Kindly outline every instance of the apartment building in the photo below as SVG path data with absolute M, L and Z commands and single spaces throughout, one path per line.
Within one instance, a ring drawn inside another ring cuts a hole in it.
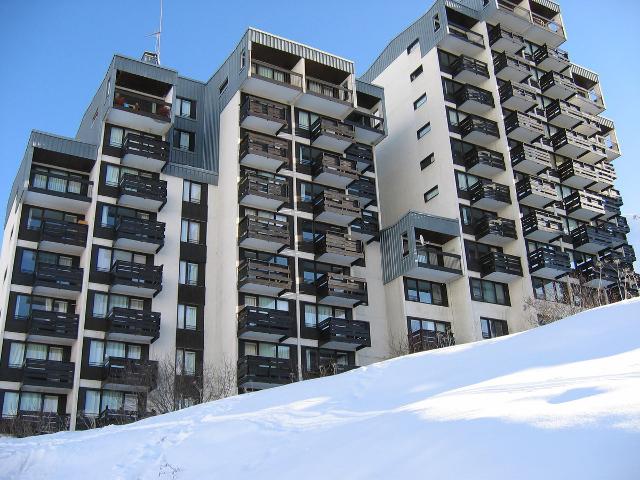
M 153 413 L 151 396 L 164 386 L 166 365 L 172 366 L 177 408 L 198 402 L 206 370 L 232 365 L 239 394 L 345 371 L 398 354 L 478 340 L 530 328 L 523 312 L 530 299 L 556 302 L 579 273 L 581 283 L 613 294 L 633 260 L 611 161 L 620 155 L 613 122 L 600 115 L 605 108 L 597 74 L 573 64 L 559 46 L 566 39 L 559 6 L 546 0 L 519 3 L 438 0 L 432 8 L 391 42 L 359 80 L 353 62 L 250 27 L 223 65 L 205 82 L 184 78 L 148 53 L 140 60 L 115 55 L 73 139 L 33 131 L 8 201 L 0 268 L 4 280 L 0 296 L 0 425 L 31 424 L 33 433 L 126 423 Z
M 559 5 L 549 0 L 512 1 L 504 0 L 441 0 L 386 47 L 361 79 L 384 88 L 388 136 L 376 149 L 382 221 L 381 244 L 389 329 L 418 349 L 439 342 L 438 331 L 446 343 L 475 341 L 529 328 L 537 315 L 533 307 L 565 300 L 570 291 L 586 289 L 588 295 L 599 295 L 614 299 L 637 294 L 637 278 L 633 272 L 634 251 L 625 238 L 630 229 L 620 211 L 622 201 L 614 183 L 616 177 L 613 161 L 621 155 L 613 122 L 601 115 L 605 108 L 599 75 L 572 62 L 569 53 L 559 48 L 567 38 Z

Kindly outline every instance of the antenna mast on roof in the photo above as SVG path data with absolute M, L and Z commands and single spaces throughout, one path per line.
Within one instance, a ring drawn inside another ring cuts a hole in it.
M 154 32 L 152 35 L 156 37 L 155 51 L 157 58 L 157 63 L 160 64 L 161 39 L 162 30 L 163 10 L 163 0 L 160 0 L 160 8 L 159 27 L 158 31 Z

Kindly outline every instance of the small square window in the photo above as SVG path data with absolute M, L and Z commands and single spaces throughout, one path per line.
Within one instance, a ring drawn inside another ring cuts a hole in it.
M 228 78 L 224 78 L 226 79 L 220 84 L 219 89 L 219 94 L 221 95 L 226 89 L 228 85 Z
M 419 98 L 415 100 L 413 104 L 414 110 L 416 110 L 426 103 L 427 99 L 426 93 L 424 94 L 422 94 Z
M 421 161 L 420 164 L 421 170 L 423 170 L 433 163 L 434 161 L 434 154 L 432 153 Z
M 440 29 L 440 23 L 439 14 L 435 14 L 433 17 L 433 31 L 436 32 Z
M 407 54 L 411 54 L 415 47 L 419 45 L 419 40 L 417 37 L 407 48 Z
M 423 68 L 421 64 L 419 67 L 410 74 L 410 79 L 412 82 L 417 78 L 423 73 Z
M 431 129 L 430 122 L 429 122 L 426 124 L 417 131 L 417 139 L 420 139 L 424 137 L 430 130 Z
M 424 193 L 424 199 L 425 203 L 429 201 L 435 197 L 439 194 L 438 186 L 436 186 Z

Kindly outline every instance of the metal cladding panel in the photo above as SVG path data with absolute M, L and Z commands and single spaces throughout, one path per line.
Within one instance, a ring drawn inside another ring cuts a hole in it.
M 365 82 L 361 80 L 356 80 L 355 84 L 356 86 L 356 103 L 357 101 L 357 93 L 361 92 L 381 99 L 381 106 L 382 116 L 384 120 L 385 120 L 383 124 L 385 135 L 388 134 L 388 126 L 386 120 L 386 106 L 384 96 L 384 91 L 383 87 L 382 87 Z
M 122 70 L 137 75 L 153 79 L 165 83 L 173 85 L 177 84 L 178 75 L 175 70 L 160 66 L 144 62 L 143 61 L 119 55 L 114 55 L 113 64 L 116 70 Z
M 529 0 L 533 3 L 536 3 L 553 11 L 557 13 L 560 13 L 560 6 L 556 3 L 549 0 Z
M 165 165 L 164 174 L 171 175 L 193 181 L 217 185 L 218 181 L 218 175 L 217 173 L 191 166 L 174 163 Z
M 344 71 L 354 73 L 354 66 L 353 62 L 321 51 L 296 42 L 295 42 L 252 28 L 248 30 L 251 42 L 257 43 L 280 50 Z
M 594 116 L 595 120 L 601 125 L 608 129 L 614 129 L 615 127 L 613 120 L 610 119 L 606 117 L 600 116 Z
M 572 64 L 571 67 L 572 74 L 580 76 L 594 82 L 599 82 L 598 74 L 592 71 L 578 65 Z
M 95 161 L 97 158 L 97 146 L 92 144 L 86 143 L 70 138 L 47 133 L 39 131 L 32 131 L 29 142 L 30 146 L 55 152 L 84 158 Z
M 481 12 L 484 8 L 482 0 L 445 0 L 445 6 L 452 9 L 471 17 L 479 20 L 481 16 Z

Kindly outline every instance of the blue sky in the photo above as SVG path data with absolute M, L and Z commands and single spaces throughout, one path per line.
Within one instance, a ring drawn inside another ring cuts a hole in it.
M 5 205 L 11 182 L 21 160 L 31 128 L 73 137 L 85 109 L 103 77 L 113 54 L 120 53 L 138 58 L 143 50 L 153 50 L 153 38 L 149 35 L 157 29 L 159 0 L 110 1 L 32 0 L 1 0 L 0 10 L 0 88 L 4 93 L 4 115 L 0 116 L 0 139 L 2 146 L 2 170 L 6 177 L 0 184 L 0 205 Z M 162 51 L 162 63 L 178 70 L 181 75 L 201 80 L 207 80 L 236 44 L 247 27 L 254 26 L 356 61 L 357 72 L 361 74 L 389 41 L 427 9 L 432 1 L 405 0 L 399 1 L 378 0 L 305 2 L 288 0 L 231 2 L 196 0 L 165 0 Z M 640 67 L 637 58 L 637 21 L 640 16 L 640 3 L 635 0 L 618 0 L 606 2 L 591 0 L 560 0 L 569 38 L 563 47 L 569 50 L 572 60 L 599 73 L 608 109 L 604 114 L 615 121 L 624 156 L 615 162 L 619 180 L 617 184 L 625 200 L 623 212 L 640 214 L 640 172 L 638 168 L 640 96 L 637 89 Z M 635 232 L 636 248 L 640 253 L 640 232 Z

